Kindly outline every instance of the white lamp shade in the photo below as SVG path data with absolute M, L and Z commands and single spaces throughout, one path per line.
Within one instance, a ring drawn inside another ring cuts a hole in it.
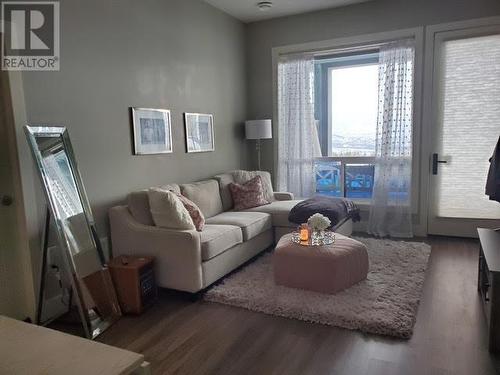
M 245 129 L 246 139 L 268 139 L 272 138 L 272 124 L 271 119 L 264 119 L 262 120 L 250 120 L 245 122 Z

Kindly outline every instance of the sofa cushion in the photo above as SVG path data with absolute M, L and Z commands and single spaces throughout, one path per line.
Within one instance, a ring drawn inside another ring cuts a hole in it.
M 219 185 L 219 189 L 223 207 L 223 210 L 226 211 L 230 210 L 234 205 L 231 193 L 229 189 L 229 184 L 235 182 L 233 175 L 233 172 L 227 172 L 229 173 L 220 174 L 213 177 L 218 181 Z
M 264 197 L 268 202 L 272 202 L 274 199 L 273 189 L 272 185 L 271 176 L 269 172 L 265 171 L 252 171 L 238 170 L 233 172 L 234 181 L 239 184 L 243 184 L 257 176 L 261 176 L 262 185 L 264 192 Z
M 150 188 L 148 191 L 148 195 L 149 203 L 153 220 L 156 226 L 170 229 L 191 230 L 195 229 L 195 226 L 189 212 L 188 211 L 179 198 L 174 192 L 157 188 Z
M 194 183 L 180 185 L 181 193 L 196 204 L 204 214 L 205 218 L 208 218 L 214 216 L 223 211 L 218 182 L 213 179 L 202 181 Z
M 302 200 L 290 200 L 286 201 L 275 201 L 267 205 L 251 208 L 241 212 L 261 212 L 270 214 L 272 217 L 272 225 L 280 227 L 297 227 L 297 224 L 292 223 L 288 221 L 288 217 L 290 210 L 298 203 Z
M 232 225 L 217 225 L 207 224 L 200 234 L 201 244 L 201 253 L 202 261 L 206 261 L 224 252 L 235 245 L 242 243 L 242 232 L 239 227 Z
M 135 220 L 144 225 L 154 226 L 154 222 L 151 214 L 150 209 L 148 197 L 148 189 L 137 191 L 128 194 L 127 198 L 127 202 L 128 208 Z M 171 190 L 175 192 L 180 193 L 180 189 L 179 185 L 175 184 L 167 184 L 160 187 L 165 190 Z
M 214 224 L 234 225 L 242 229 L 243 241 L 247 241 L 252 238 L 269 229 L 272 228 L 272 220 L 270 214 L 259 212 L 242 212 L 230 211 L 221 213 L 207 220 L 207 223 Z

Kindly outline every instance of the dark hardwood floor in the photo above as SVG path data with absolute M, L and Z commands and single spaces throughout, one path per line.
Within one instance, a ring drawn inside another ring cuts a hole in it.
M 100 337 L 100 341 L 144 354 L 155 374 L 347 374 L 391 375 L 395 374 L 478 375 L 494 374 L 498 363 L 487 351 L 486 325 L 476 288 L 478 247 L 477 241 L 455 238 L 431 237 L 425 240 L 432 245 L 432 252 L 413 336 L 410 340 L 400 340 L 332 327 L 275 317 L 238 308 L 200 301 L 195 302 L 172 292 L 163 291 L 157 304 L 139 317 L 125 317 Z

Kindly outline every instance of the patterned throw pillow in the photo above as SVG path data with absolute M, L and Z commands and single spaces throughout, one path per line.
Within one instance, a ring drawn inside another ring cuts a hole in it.
M 236 211 L 260 206 L 271 203 L 264 198 L 264 191 L 262 185 L 262 181 L 260 176 L 257 176 L 243 184 L 231 183 L 230 182 L 229 187 L 234 203 L 234 208 Z
M 264 194 L 264 199 L 271 203 L 274 199 L 273 186 L 272 187 L 271 177 L 270 173 L 265 171 L 255 171 L 237 170 L 232 172 L 234 180 L 234 182 L 239 184 L 243 184 L 247 182 L 256 176 L 260 176 Z
M 205 224 L 205 219 L 203 214 L 197 205 L 193 202 L 181 194 L 171 190 L 169 190 L 173 193 L 178 197 L 184 206 L 187 210 L 192 220 L 197 231 L 200 232 L 202 231 Z

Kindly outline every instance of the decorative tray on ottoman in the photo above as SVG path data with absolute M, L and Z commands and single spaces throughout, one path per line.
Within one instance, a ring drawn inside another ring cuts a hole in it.
M 327 230 L 323 231 L 313 231 L 309 237 L 310 238 L 306 241 L 301 240 L 299 231 L 292 232 L 291 241 L 298 244 L 305 246 L 315 246 L 330 245 L 335 242 L 335 233 L 332 231 Z

